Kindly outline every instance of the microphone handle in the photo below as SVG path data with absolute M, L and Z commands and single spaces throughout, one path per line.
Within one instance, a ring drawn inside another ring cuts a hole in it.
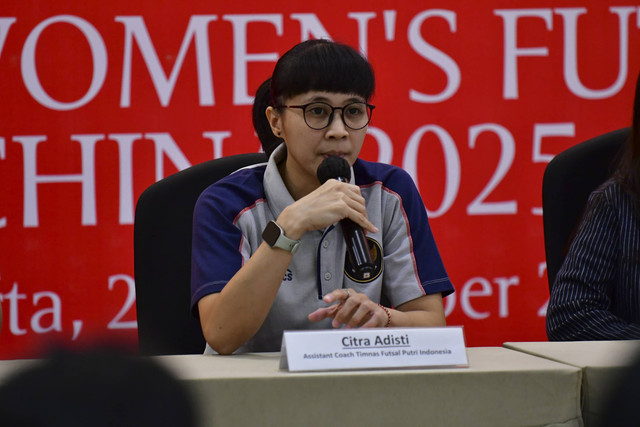
M 369 246 L 363 230 L 361 226 L 349 219 L 346 218 L 340 221 L 342 228 L 344 237 L 346 242 L 348 255 L 353 266 L 362 274 L 363 278 L 368 279 L 375 270 L 375 266 L 371 257 Z M 337 177 L 336 179 L 341 182 L 350 182 L 344 177 Z
M 366 279 L 374 272 L 375 267 L 371 257 L 368 243 L 363 230 L 358 224 L 349 219 L 342 219 L 341 224 L 344 237 L 346 242 L 348 255 L 350 258 L 352 264 Z

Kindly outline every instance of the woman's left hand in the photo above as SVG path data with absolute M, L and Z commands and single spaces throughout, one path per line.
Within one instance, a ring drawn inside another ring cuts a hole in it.
M 332 327 L 337 328 L 344 324 L 346 328 L 367 328 L 382 327 L 386 326 L 388 321 L 387 314 L 384 309 L 372 301 L 364 294 L 355 292 L 353 289 L 337 289 L 324 296 L 323 300 L 329 304 L 336 303 L 327 307 L 320 308 L 308 315 L 309 320 L 315 322 L 328 318 L 332 318 Z

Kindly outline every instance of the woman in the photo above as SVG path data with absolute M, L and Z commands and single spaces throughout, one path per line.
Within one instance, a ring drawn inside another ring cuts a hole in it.
M 437 326 L 445 324 L 442 296 L 454 291 L 444 268 L 431 233 L 423 203 L 410 177 L 400 168 L 357 160 L 373 108 L 369 103 L 374 89 L 374 77 L 370 64 L 351 47 L 325 40 L 312 40 L 298 44 L 282 56 L 274 68 L 268 98 L 257 95 L 254 124 L 269 157 L 268 163 L 239 171 L 211 186 L 200 196 L 194 215 L 192 283 L 192 308 L 200 320 L 208 351 L 226 354 L 238 351 L 280 351 L 283 330 L 400 326 Z M 341 227 L 338 223 L 347 217 L 365 230 L 376 268 L 371 277 L 361 277 L 350 268 Z M 353 179 L 349 183 L 331 179 L 321 185 L 316 175 L 318 167 L 328 155 L 343 157 L 351 167 Z M 394 308 L 381 305 L 380 301 L 388 301 Z
M 636 86 L 631 133 L 625 147 L 621 162 L 614 176 L 590 195 L 586 210 L 570 248 L 553 286 L 546 319 L 547 333 L 550 340 L 597 340 L 640 339 L 640 74 Z

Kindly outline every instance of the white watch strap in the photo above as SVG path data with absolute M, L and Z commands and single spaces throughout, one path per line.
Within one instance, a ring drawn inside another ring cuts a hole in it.
M 273 246 L 289 251 L 294 255 L 297 250 L 300 244 L 300 240 L 294 240 L 287 237 L 282 233 L 281 233 Z

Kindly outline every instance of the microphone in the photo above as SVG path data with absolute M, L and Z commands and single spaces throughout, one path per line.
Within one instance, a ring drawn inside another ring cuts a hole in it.
M 372 260 L 367 241 L 362 227 L 348 218 L 345 218 L 340 221 L 347 247 L 348 255 L 353 266 L 362 278 L 366 280 L 371 278 L 375 270 L 375 266 Z M 317 177 L 322 185 L 329 179 L 335 179 L 339 181 L 349 183 L 351 176 L 351 170 L 347 161 L 340 157 L 336 156 L 328 156 L 320 165 L 317 170 Z

